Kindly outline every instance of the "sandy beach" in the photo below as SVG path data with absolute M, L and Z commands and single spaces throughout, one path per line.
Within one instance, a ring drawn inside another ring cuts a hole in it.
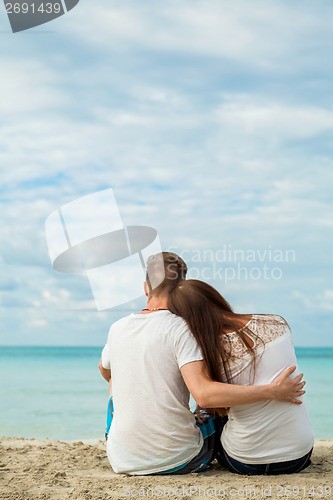
M 275 476 L 259 476 L 251 477 L 232 474 L 214 463 L 209 471 L 199 474 L 192 474 L 184 476 L 131 476 L 114 474 L 106 456 L 104 441 L 89 440 L 68 442 L 46 439 L 0 438 L 0 498 L 17 500 L 76 499 L 99 500 L 129 498 L 189 498 L 193 499 L 210 498 L 328 498 L 332 497 L 333 481 L 333 440 L 317 440 L 314 447 L 312 465 L 300 474 Z

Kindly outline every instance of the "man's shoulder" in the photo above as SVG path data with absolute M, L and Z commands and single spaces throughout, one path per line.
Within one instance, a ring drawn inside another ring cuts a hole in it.
M 164 315 L 160 317 L 161 324 L 162 323 L 163 323 L 167 325 L 171 328 L 176 330 L 181 329 L 185 329 L 189 330 L 188 326 L 185 320 L 181 317 L 175 314 L 170 311 L 167 311 Z
M 123 317 L 113 322 L 110 327 L 110 330 L 113 329 L 121 328 L 122 327 L 132 319 L 134 315 L 133 314 L 129 314 L 129 315 Z
M 188 325 L 185 320 L 181 317 L 169 312 L 165 319 L 165 329 L 168 333 L 168 336 L 173 339 L 173 342 L 177 344 L 179 342 L 191 342 L 194 338 L 192 333 Z
M 130 314 L 114 322 L 110 327 L 110 332 L 114 332 L 120 329 L 129 328 L 133 325 L 134 326 L 138 321 L 142 321 L 148 328 L 151 327 L 163 330 L 172 333 L 177 334 L 181 334 L 186 332 L 191 333 L 189 328 L 187 324 L 183 318 L 174 314 L 170 311 L 164 311 L 160 314 L 151 313 L 147 319 L 148 315 Z

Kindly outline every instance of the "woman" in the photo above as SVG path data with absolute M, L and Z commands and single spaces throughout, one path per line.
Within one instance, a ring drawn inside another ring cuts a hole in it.
M 260 314 L 246 315 L 236 314 L 224 298 L 211 286 L 198 280 L 188 280 L 180 283 L 171 294 L 168 305 L 172 312 L 184 318 L 201 348 L 210 377 L 215 380 L 243 385 L 256 385 L 269 383 L 287 367 L 296 363 L 289 325 L 281 316 Z M 305 404 L 295 405 L 271 400 L 254 404 L 234 407 L 229 410 L 227 423 L 224 425 L 217 451 L 217 459 L 231 471 L 241 474 L 277 474 L 299 472 L 311 464 L 310 458 L 313 446 L 313 435 Z

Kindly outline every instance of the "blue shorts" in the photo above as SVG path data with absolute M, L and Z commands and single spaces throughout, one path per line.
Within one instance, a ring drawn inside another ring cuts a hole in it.
M 203 437 L 203 445 L 199 453 L 190 461 L 185 463 L 178 467 L 157 473 L 158 475 L 165 474 L 186 474 L 196 472 L 196 473 L 205 471 L 216 457 L 216 441 L 218 438 L 219 417 L 212 417 L 204 422 L 200 422 L 196 417 L 196 424 L 199 428 Z
M 156 475 L 167 474 L 187 474 L 193 472 L 201 472 L 207 469 L 211 462 L 216 458 L 217 450 L 217 444 L 219 441 L 222 427 L 221 422 L 221 418 L 217 417 L 212 417 L 201 423 L 196 417 L 196 424 L 199 428 L 203 437 L 203 445 L 199 453 L 191 460 L 177 467 L 164 471 L 156 473 Z M 108 402 L 107 415 L 107 423 L 105 435 L 106 440 L 107 440 L 114 413 L 113 398 L 111 397 Z
M 113 397 L 111 396 L 108 403 L 107 412 L 107 422 L 105 434 L 105 439 L 107 440 L 113 417 L 114 410 L 113 401 Z

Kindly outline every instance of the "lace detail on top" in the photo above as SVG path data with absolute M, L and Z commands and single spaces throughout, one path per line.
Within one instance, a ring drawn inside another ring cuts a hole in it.
M 288 324 L 285 319 L 277 315 L 255 314 L 245 326 L 236 332 L 229 333 L 223 335 L 223 339 L 225 348 L 232 360 L 246 357 L 251 355 L 248 350 L 238 333 L 242 333 L 251 338 L 254 343 L 254 349 L 257 355 L 261 352 L 266 344 L 275 340 L 287 333 L 290 333 L 290 329 Z M 252 331 L 255 335 L 251 335 Z

